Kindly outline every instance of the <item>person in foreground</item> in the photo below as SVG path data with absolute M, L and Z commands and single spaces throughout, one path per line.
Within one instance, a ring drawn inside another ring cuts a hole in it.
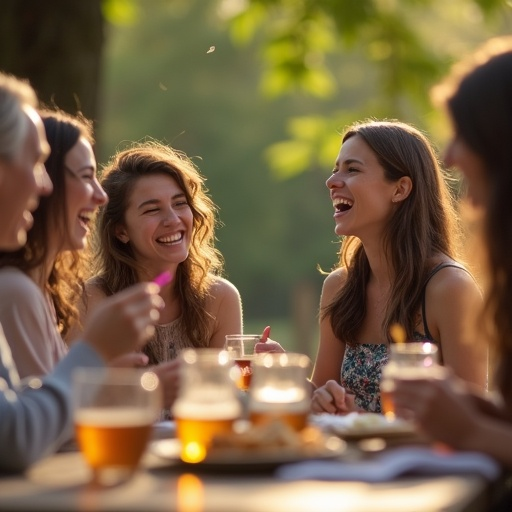
M 398 414 L 413 418 L 427 435 L 456 449 L 484 452 L 512 469 L 512 220 L 512 105 L 512 36 L 490 40 L 466 60 L 461 61 L 447 80 L 433 90 L 434 97 L 445 103 L 453 128 L 453 135 L 445 154 L 446 165 L 457 167 L 463 174 L 467 182 L 467 195 L 476 213 L 481 214 L 483 245 L 483 262 L 488 274 L 488 285 L 484 293 L 485 303 L 482 322 L 487 328 L 487 336 L 494 348 L 494 359 L 497 363 L 495 381 L 498 393 L 484 398 L 454 376 L 449 375 L 435 380 L 397 380 L 394 398 Z
M 426 137 L 412 126 L 396 121 L 368 121 L 350 126 L 344 135 L 341 148 L 331 175 L 326 182 L 334 209 L 335 233 L 343 238 L 338 266 L 325 279 L 320 302 L 320 341 L 312 378 L 313 390 L 311 409 L 316 413 L 342 414 L 355 410 L 381 412 L 379 387 L 382 367 L 388 360 L 391 324 L 397 323 L 403 326 L 410 341 L 428 341 L 438 345 L 442 363 L 450 367 L 461 377 L 482 387 L 486 384 L 486 351 L 479 345 L 465 343 L 467 330 L 471 324 L 471 314 L 482 299 L 479 287 L 471 275 L 457 259 L 460 228 L 452 199 L 434 150 Z
M 51 153 L 44 165 L 53 185 L 53 193 L 41 199 L 39 206 L 33 214 L 34 221 L 25 245 L 16 251 L 0 251 L 0 320 L 20 377 L 47 375 L 67 353 L 68 348 L 62 338 L 69 329 L 70 324 L 77 313 L 73 305 L 81 290 L 84 262 L 80 252 L 86 245 L 90 222 L 97 208 L 108 200 L 96 178 L 96 163 L 92 146 L 94 142 L 90 123 L 81 116 L 74 116 L 58 111 L 40 111 Z
M 243 333 L 241 298 L 235 286 L 221 276 L 223 263 L 222 258 L 215 246 L 216 207 L 207 193 L 203 178 L 191 160 L 185 155 L 157 141 L 147 141 L 133 145 L 115 155 L 103 171 L 101 183 L 109 198 L 109 203 L 100 209 L 97 225 L 97 241 L 92 278 L 86 284 L 86 293 L 80 306 L 82 323 L 107 297 L 136 283 L 152 279 L 167 271 L 173 279 L 160 289 L 164 304 L 154 335 L 143 349 L 156 373 L 164 375 L 169 384 L 165 388 L 165 404 L 169 407 L 173 401 L 172 374 L 177 382 L 178 369 L 177 355 L 185 347 L 200 347 L 223 348 L 226 334 Z
M 112 298 L 97 310 L 84 330 L 83 341 L 76 344 L 50 375 L 41 380 L 35 379 L 21 389 L 18 373 L 12 359 L 10 350 L 0 327 L 0 472 L 20 472 L 40 458 L 56 449 L 72 436 L 72 413 L 70 392 L 72 371 L 79 366 L 102 366 L 109 360 L 143 345 L 152 331 L 161 303 L 156 285 L 144 283 Z M 27 231 L 33 222 L 31 213 L 37 206 L 39 197 L 50 193 L 53 187 L 43 165 L 49 153 L 43 125 L 36 110 L 37 99 L 33 90 L 28 84 L 12 76 L 0 73 L 0 249 L 5 250 L 17 250 L 25 243 Z

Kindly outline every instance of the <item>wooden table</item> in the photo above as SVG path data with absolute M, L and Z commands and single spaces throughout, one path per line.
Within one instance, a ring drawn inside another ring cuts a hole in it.
M 241 512 L 317 512 L 437 512 L 479 512 L 488 510 L 494 490 L 483 478 L 476 476 L 449 476 L 426 478 L 406 478 L 386 483 L 300 481 L 290 482 L 279 481 L 270 474 L 224 474 L 188 473 L 181 467 L 168 467 L 165 462 L 151 454 L 145 456 L 141 470 L 129 481 L 115 487 L 99 489 L 88 483 L 90 474 L 78 452 L 57 454 L 41 461 L 24 475 L 0 477 L 0 511 L 116 511 Z

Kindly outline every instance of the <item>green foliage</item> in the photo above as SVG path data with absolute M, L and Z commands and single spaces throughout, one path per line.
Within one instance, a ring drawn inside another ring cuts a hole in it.
M 241 2 L 222 0 L 106 0 L 137 15 L 133 17 L 112 9 L 109 19 L 118 20 L 108 28 L 98 157 L 101 164 L 124 142 L 152 136 L 192 155 L 206 178 L 213 199 L 219 206 L 223 227 L 218 230 L 218 247 L 225 256 L 227 277 L 238 287 L 243 297 L 245 322 L 258 333 L 271 320 L 276 323 L 276 339 L 298 338 L 291 321 L 292 304 L 304 283 L 313 289 L 318 299 L 323 278 L 316 265 L 328 271 L 337 260 L 338 242 L 334 233 L 333 212 L 325 183 L 340 147 L 340 134 L 349 123 L 369 117 L 398 118 L 429 130 L 441 142 L 447 130 L 441 115 L 429 105 L 428 90 L 455 57 L 472 48 L 491 33 L 510 30 L 510 19 L 496 16 L 501 2 L 476 0 L 265 0 Z M 483 12 L 491 24 L 487 30 L 475 13 Z M 311 322 L 316 322 L 316 301 L 311 308 Z

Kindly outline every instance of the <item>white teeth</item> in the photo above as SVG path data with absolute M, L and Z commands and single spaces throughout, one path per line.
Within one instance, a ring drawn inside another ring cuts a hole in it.
M 341 204 L 351 206 L 353 205 L 353 201 L 343 198 L 334 198 L 333 201 L 333 206 L 335 207 Z
M 170 243 L 180 241 L 182 238 L 182 234 L 180 233 L 177 234 L 165 237 L 158 238 L 157 241 L 160 243 Z

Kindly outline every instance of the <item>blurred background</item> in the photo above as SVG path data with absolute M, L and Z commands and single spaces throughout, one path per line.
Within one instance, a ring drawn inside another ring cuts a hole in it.
M 333 210 L 325 184 L 339 149 L 340 135 L 347 124 L 367 118 L 397 118 L 425 130 L 441 151 L 449 130 L 442 112 L 430 104 L 429 89 L 448 71 L 450 64 L 491 36 L 512 33 L 512 0 L 44 0 L 2 0 L 0 7 L 0 69 L 28 79 L 44 102 L 76 114 L 78 109 L 95 122 L 97 143 L 96 150 L 99 167 L 127 142 L 150 137 L 161 140 L 191 156 L 207 180 L 208 189 L 219 208 L 218 246 L 225 258 L 226 277 L 239 288 L 244 303 L 245 333 L 261 332 L 266 325 L 272 325 L 271 337 L 287 348 L 315 356 L 318 339 L 318 306 L 323 276 L 336 263 L 339 243 L 334 232 Z

